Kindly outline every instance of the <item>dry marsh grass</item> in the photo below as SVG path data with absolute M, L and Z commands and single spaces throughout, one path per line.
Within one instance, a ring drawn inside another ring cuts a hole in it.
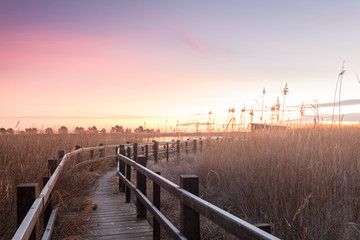
M 178 184 L 179 175 L 193 173 L 200 177 L 202 197 L 251 223 L 271 223 L 276 236 L 285 239 L 360 239 L 360 147 L 360 127 L 329 128 L 328 127 L 258 131 L 246 134 L 242 133 L 231 141 L 216 142 L 205 145 L 202 152 L 194 155 L 190 154 L 179 161 L 162 161 L 158 164 L 150 165 L 152 169 L 161 171 L 161 174 Z M 57 149 L 65 149 L 67 153 L 77 144 L 84 146 L 94 146 L 100 143 L 109 144 L 149 141 L 141 135 L 100 135 L 74 135 L 28 135 L 0 136 L 0 236 L 4 239 L 10 238 L 16 229 L 15 206 L 16 186 L 21 183 L 37 181 L 46 174 L 47 159 L 55 157 Z M 81 195 L 82 186 L 91 186 L 99 173 L 84 170 L 63 178 L 62 186 L 70 185 L 57 190 L 67 202 L 63 205 L 70 211 L 86 209 L 86 199 L 79 205 L 74 204 Z M 203 239 L 222 239 L 232 238 L 208 220 L 202 219 Z M 169 218 L 174 220 L 174 224 L 178 226 L 178 213 L 173 209 L 178 208 L 178 201 L 162 191 L 162 209 Z
M 236 136 L 232 135 L 235 140 L 209 143 L 205 145 L 202 152 L 194 155 L 182 155 L 181 161 L 162 161 L 158 164 L 150 164 L 150 168 L 161 172 L 162 175 L 178 184 L 180 174 L 195 174 L 199 176 L 201 197 L 253 224 L 260 223 L 270 223 L 273 229 L 273 234 L 283 239 L 360 239 L 360 151 L 358 147 L 360 143 L 360 128 L 354 127 L 330 128 L 328 127 L 257 131 Z M 175 225 L 179 227 L 179 202 L 162 190 L 162 209 Z M 212 222 L 202 218 L 202 239 L 233 239 L 233 236 L 226 233 Z
M 96 146 L 101 143 L 106 144 L 119 144 L 127 142 L 125 141 L 138 142 L 143 141 L 144 135 L 138 134 L 66 134 L 61 135 L 55 134 L 44 135 L 38 134 L 32 134 L 30 135 L 0 135 L 0 235 L 0 239 L 10 239 L 15 232 L 16 228 L 16 186 L 22 183 L 36 182 L 38 183 L 42 182 L 42 177 L 47 176 L 47 160 L 57 158 L 57 150 L 62 149 L 68 152 L 74 149 L 74 145 L 80 145 L 84 147 L 91 146 Z M 61 197 L 67 210 L 82 209 L 74 203 L 81 199 L 81 192 L 92 184 L 99 175 L 104 166 L 100 164 L 95 172 L 84 171 L 76 172 L 73 174 L 63 174 L 59 180 L 63 183 L 58 185 L 55 197 Z M 67 166 L 64 172 L 72 166 Z
M 275 130 L 271 131 L 260 131 L 248 134 L 245 140 L 243 138 L 230 142 L 213 143 L 209 145 L 196 162 L 197 173 L 204 188 L 204 197 L 209 200 L 252 223 L 266 222 L 273 226 L 275 235 L 285 239 L 360 239 L 360 147 L 360 128 L 356 127 L 329 128 L 323 127 L 312 129 L 292 129 L 284 131 Z

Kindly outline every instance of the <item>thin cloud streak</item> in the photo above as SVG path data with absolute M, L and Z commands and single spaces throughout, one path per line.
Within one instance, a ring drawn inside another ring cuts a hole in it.
M 173 29 L 184 41 L 186 43 L 193 48 L 202 53 L 206 53 L 205 49 L 202 46 L 197 39 L 196 39 L 192 36 L 177 28 L 170 25 L 169 26 L 173 28 Z
M 347 113 L 349 114 L 344 114 L 340 117 L 343 117 L 343 121 L 355 122 L 359 122 L 360 120 L 360 113 Z M 320 114 L 320 121 L 332 121 L 332 115 L 330 114 Z M 303 122 L 313 122 L 314 118 L 314 115 L 309 115 L 311 114 L 303 116 L 302 121 Z M 292 119 L 288 122 L 295 122 L 295 123 L 300 121 L 300 118 L 295 118 L 297 119 Z M 334 115 L 334 119 L 339 119 L 339 115 Z
M 206 53 L 205 49 L 203 47 L 196 38 L 182 30 L 177 27 L 173 25 L 150 9 L 142 5 L 137 4 L 137 5 L 141 12 L 145 14 L 150 19 L 163 25 L 178 35 L 180 39 L 190 47 L 201 53 Z
M 360 105 L 360 99 L 350 99 L 348 100 L 342 100 L 341 102 L 341 106 L 351 106 Z M 324 103 L 320 103 L 318 104 L 319 108 L 332 107 L 333 107 L 334 103 L 335 102 L 328 102 Z M 293 106 L 289 106 L 289 108 L 299 108 L 302 106 L 300 105 L 297 105 Z M 310 107 L 311 103 L 309 104 L 304 104 L 305 107 Z M 338 100 L 335 104 L 337 107 L 339 104 Z

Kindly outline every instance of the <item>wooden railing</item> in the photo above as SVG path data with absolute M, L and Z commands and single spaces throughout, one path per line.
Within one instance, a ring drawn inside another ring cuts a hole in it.
M 40 187 L 40 183 L 30 183 L 20 184 L 17 188 L 17 218 L 18 228 L 12 239 L 14 240 L 23 239 L 40 239 L 40 231 L 41 233 L 40 224 L 40 219 L 43 218 L 44 226 L 42 240 L 50 239 L 54 224 L 57 211 L 57 207 L 52 208 L 51 197 L 52 192 L 65 164 L 71 157 L 75 157 L 76 164 L 75 168 L 85 163 L 81 161 L 81 154 L 85 152 L 90 152 L 90 159 L 94 158 L 94 151 L 99 151 L 99 158 L 96 160 L 89 160 L 86 162 L 93 161 L 97 161 L 110 158 L 116 158 L 116 151 L 113 155 L 105 156 L 104 153 L 105 149 L 110 148 L 117 149 L 120 145 L 113 145 L 82 148 L 77 145 L 74 151 L 64 154 L 63 150 L 58 150 L 58 159 L 52 159 L 48 160 L 48 169 L 51 176 L 43 178 L 44 187 L 39 194 Z
M 78 163 L 72 168 L 74 169 L 90 162 L 99 161 L 110 158 L 117 158 L 117 171 L 119 178 L 119 190 L 126 193 L 126 203 L 131 201 L 131 192 L 136 195 L 137 218 L 145 218 L 148 210 L 153 216 L 154 239 L 160 239 L 160 225 L 175 239 L 200 239 L 200 214 L 207 218 L 235 236 L 244 239 L 278 239 L 269 233 L 271 225 L 265 224 L 255 226 L 223 210 L 199 197 L 199 188 L 198 177 L 194 175 L 180 175 L 180 186 L 152 171 L 146 167 L 147 161 L 151 159 L 157 162 L 161 157 L 169 160 L 170 155 L 174 154 L 180 159 L 180 154 L 203 149 L 203 145 L 210 141 L 220 141 L 226 139 L 214 138 L 215 139 L 174 140 L 166 142 L 136 143 L 129 143 L 121 145 L 112 145 L 82 148 L 76 145 L 75 150 L 66 154 L 60 150 L 58 154 L 58 160 L 49 160 L 49 171 L 51 175 L 40 194 L 36 195 L 37 184 L 23 184 L 18 186 L 18 203 L 20 198 L 25 202 L 25 197 L 34 199 L 32 204 L 18 207 L 18 228 L 12 240 L 23 239 L 39 239 L 39 220 L 42 215 L 46 226 L 42 239 L 50 239 L 58 207 L 51 209 L 51 194 L 65 164 L 71 157 Z M 180 201 L 180 218 L 181 226 L 179 231 L 164 215 L 160 210 L 160 188 L 164 189 Z M 146 197 L 146 184 L 147 178 L 153 182 L 153 203 Z M 90 160 L 81 161 L 81 155 L 85 152 L 90 152 Z M 136 186 L 131 180 L 132 169 L 136 171 Z M 115 149 L 114 154 L 105 156 L 105 149 Z M 94 151 L 98 151 L 98 158 L 94 159 Z
M 146 212 L 149 211 L 153 217 L 153 239 L 160 239 L 160 225 L 175 239 L 200 239 L 200 214 L 207 218 L 227 231 L 237 237 L 243 239 L 279 239 L 268 233 L 258 227 L 260 227 L 270 231 L 270 226 L 266 224 L 253 225 L 204 200 L 199 197 L 199 184 L 198 177 L 194 175 L 180 175 L 180 186 L 175 184 L 167 179 L 152 171 L 145 166 L 151 155 L 156 163 L 160 154 L 164 154 L 168 161 L 170 153 L 176 153 L 179 157 L 182 151 L 188 152 L 192 150 L 202 150 L 205 140 L 200 139 L 194 140 L 162 142 L 120 145 L 117 158 L 118 162 L 119 190 L 125 192 L 126 196 L 126 202 L 130 202 L 130 196 L 131 192 L 136 195 L 137 218 L 146 218 Z M 160 210 L 160 188 L 165 190 L 180 201 L 180 230 L 175 227 L 164 215 Z M 146 181 L 150 179 L 153 183 L 153 203 L 147 198 Z M 132 169 L 136 171 L 136 186 L 131 180 L 131 175 Z

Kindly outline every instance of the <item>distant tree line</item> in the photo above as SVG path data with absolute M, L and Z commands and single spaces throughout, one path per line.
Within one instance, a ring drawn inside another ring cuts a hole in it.
M 140 126 L 134 129 L 135 134 L 136 133 L 151 133 L 160 132 L 159 128 L 158 130 L 150 129 L 149 128 L 145 129 L 144 128 L 143 126 L 142 126 Z
M 15 132 L 12 128 L 4 129 L 6 128 L 0 128 L 0 134 L 14 134 Z
M 160 132 L 160 130 L 150 129 L 149 128 L 145 129 L 142 125 L 134 129 L 134 131 L 133 132 L 131 128 L 124 128 L 124 127 L 120 125 L 116 125 L 112 127 L 111 126 L 110 133 L 133 133 L 131 132 L 138 133 L 156 133 Z M 99 131 L 96 126 L 92 126 L 85 130 L 83 127 L 75 127 L 75 128 L 73 132 L 75 134 L 107 134 L 107 129 L 103 128 Z M 32 134 L 43 133 L 48 135 L 50 134 L 54 134 L 55 132 L 54 128 L 49 127 L 44 130 L 44 132 L 37 129 L 38 128 L 33 127 L 31 128 L 27 128 L 24 130 L 17 132 L 20 134 Z M 4 128 L 0 128 L 0 135 L 3 134 L 13 134 L 16 132 L 11 128 L 6 129 Z M 61 127 L 57 129 L 57 133 L 60 134 L 68 134 L 69 132 L 68 128 L 65 126 L 61 126 Z

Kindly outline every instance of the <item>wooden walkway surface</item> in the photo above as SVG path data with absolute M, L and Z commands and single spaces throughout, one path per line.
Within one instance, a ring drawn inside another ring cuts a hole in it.
M 89 220 L 84 226 L 87 231 L 82 237 L 82 239 L 97 239 L 101 240 L 122 239 L 152 239 L 152 228 L 146 220 L 136 220 L 136 209 L 133 203 L 125 203 L 125 194 L 115 191 L 114 182 L 113 178 L 117 171 L 111 170 L 98 180 L 98 186 L 89 201 L 98 205 L 97 209 L 89 214 Z

